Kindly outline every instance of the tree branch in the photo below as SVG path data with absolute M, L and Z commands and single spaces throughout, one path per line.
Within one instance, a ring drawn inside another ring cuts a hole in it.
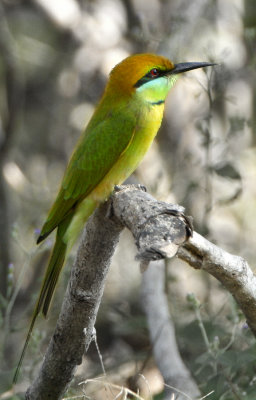
M 191 233 L 191 222 L 183 213 L 183 208 L 179 206 L 156 201 L 153 197 L 133 185 L 118 187 L 112 197 L 96 211 L 87 223 L 73 268 L 70 281 L 68 286 L 55 332 L 52 338 L 38 376 L 26 393 L 26 399 L 48 400 L 59 399 L 66 389 L 72 379 L 76 367 L 81 363 L 83 354 L 88 348 L 92 339 L 93 329 L 104 286 L 106 276 L 115 247 L 118 241 L 119 235 L 124 226 L 128 227 L 134 236 L 139 253 L 137 257 L 147 263 L 151 260 L 162 259 L 176 254 L 195 268 L 202 268 L 216 277 L 234 296 L 243 310 L 254 333 L 256 333 L 256 279 L 249 267 L 243 259 L 229 254 L 195 233 L 191 239 L 186 242 Z M 185 242 L 184 246 L 180 247 Z
M 193 237 L 182 247 L 178 251 L 178 257 L 182 259 L 196 269 L 203 269 L 218 279 L 233 296 L 241 308 L 254 335 L 256 336 L 256 278 L 247 262 L 242 257 L 231 254 L 218 247 L 194 231 Z
M 60 398 L 67 388 L 71 381 L 74 375 L 76 367 L 81 364 L 83 355 L 87 350 L 93 337 L 93 330 L 104 287 L 106 277 L 114 250 L 119 238 L 122 227 L 118 221 L 113 221 L 107 216 L 108 212 L 109 203 L 105 203 L 98 209 L 88 221 L 80 244 L 75 262 L 71 272 L 71 276 L 55 331 L 49 345 L 41 368 L 37 377 L 26 393 L 26 399 L 32 400 L 55 400 Z

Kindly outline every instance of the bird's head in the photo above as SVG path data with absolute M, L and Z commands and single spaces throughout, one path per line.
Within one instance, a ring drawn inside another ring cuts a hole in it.
M 130 96 L 134 94 L 141 99 L 152 104 L 159 104 L 163 103 L 169 91 L 177 79 L 178 74 L 194 69 L 215 65 L 207 62 L 192 62 L 175 64 L 171 61 L 164 57 L 152 54 L 137 54 L 128 57 L 114 67 L 110 74 L 109 82 L 106 89 L 117 94 L 122 97 L 125 96 Z

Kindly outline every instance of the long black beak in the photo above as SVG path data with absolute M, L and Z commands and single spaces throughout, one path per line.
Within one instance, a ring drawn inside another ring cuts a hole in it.
M 194 69 L 217 65 L 216 63 L 200 62 L 189 62 L 185 63 L 179 63 L 174 65 L 174 70 L 173 68 L 170 72 L 169 70 L 169 74 L 177 74 L 192 70 Z

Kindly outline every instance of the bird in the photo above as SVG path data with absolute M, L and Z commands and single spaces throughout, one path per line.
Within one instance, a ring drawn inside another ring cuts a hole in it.
M 58 194 L 50 210 L 37 240 L 37 244 L 41 243 L 52 231 L 56 230 L 56 239 L 45 274 L 37 302 L 35 306 L 26 339 L 14 377 L 15 384 L 36 319 L 41 312 L 46 318 L 62 266 L 68 254 L 79 235 L 85 223 L 96 207 L 110 196 L 115 186 L 123 183 L 134 171 L 146 153 L 153 141 L 160 127 L 163 116 L 166 97 L 178 78 L 179 74 L 192 70 L 212 66 L 216 64 L 207 62 L 194 62 L 174 63 L 166 57 L 154 54 L 144 53 L 129 56 L 114 67 L 110 73 L 109 78 L 102 96 L 87 126 L 83 132 L 72 154 L 63 177 Z

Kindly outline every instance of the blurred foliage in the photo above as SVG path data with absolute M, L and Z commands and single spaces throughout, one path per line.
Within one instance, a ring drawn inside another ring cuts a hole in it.
M 256 129 L 256 9 L 255 0 L 197 0 L 190 2 L 183 0 L 61 0 L 2 0 L 0 4 L 0 308 L 0 394 L 8 390 L 36 298 L 53 239 L 36 249 L 35 238 L 55 195 L 68 158 L 83 127 L 88 121 L 102 92 L 110 69 L 130 53 L 150 51 L 165 55 L 176 62 L 210 60 L 220 64 L 211 71 L 195 71 L 182 77 L 172 92 L 166 106 L 166 116 L 156 142 L 134 176 L 158 199 L 182 204 L 193 217 L 196 229 L 227 250 L 245 257 L 253 267 L 255 263 L 256 155 L 255 151 Z M 240 312 L 218 282 L 202 273 L 195 271 L 178 261 L 170 261 L 167 270 L 170 306 L 177 328 L 177 336 L 182 354 L 203 393 L 215 392 L 207 397 L 212 400 L 256 399 L 255 343 Z M 152 376 L 159 374 L 153 361 L 145 320 L 139 306 L 139 267 L 134 261 L 135 251 L 129 234 L 124 234 L 113 262 L 97 324 L 98 340 L 109 379 L 129 387 L 130 377 L 139 372 L 144 375 L 155 399 L 160 399 L 163 384 L 159 376 L 154 386 Z M 24 365 L 18 389 L 21 393 L 35 374 L 57 317 L 72 261 L 72 254 L 62 277 L 48 321 L 39 320 Z M 102 373 L 97 350 L 91 346 L 88 357 L 78 370 L 71 390 L 73 394 L 79 390 L 76 382 Z M 199 299 L 195 306 L 185 300 L 191 291 Z M 105 398 L 104 390 L 98 394 L 92 391 L 91 398 Z M 149 394 L 144 383 L 143 395 L 148 398 Z

